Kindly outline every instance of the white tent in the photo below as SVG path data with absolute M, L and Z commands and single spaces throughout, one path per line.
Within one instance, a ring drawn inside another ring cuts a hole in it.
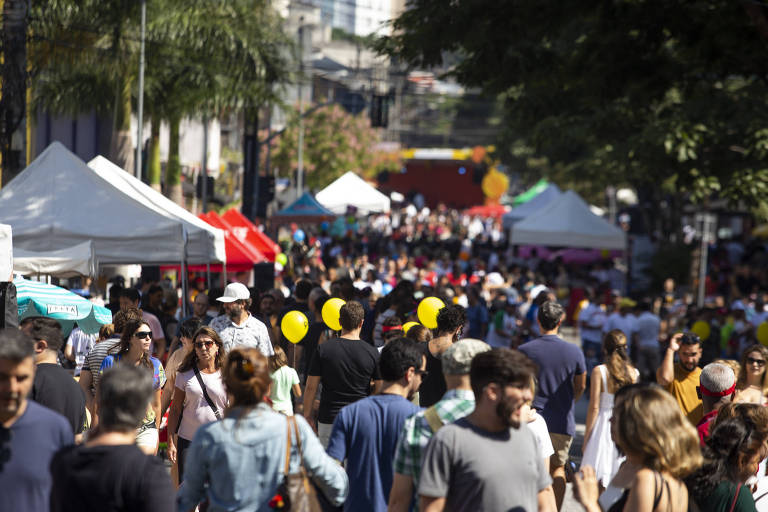
M 225 262 L 226 255 L 225 251 L 224 230 L 215 228 L 121 168 L 100 154 L 88 162 L 88 166 L 114 186 L 126 194 L 141 200 L 146 205 L 151 207 L 159 213 L 176 218 L 181 221 L 184 226 L 188 236 L 187 249 L 187 260 L 192 263 Z
M 53 251 L 43 252 L 28 251 L 21 249 L 15 249 L 13 255 L 13 272 L 24 275 L 39 274 L 65 278 L 79 276 L 96 276 L 96 261 L 92 242 L 88 241 L 83 243 Z
M 177 218 L 161 213 L 137 194 L 129 194 L 112 185 L 106 177 L 96 172 L 58 142 L 54 142 L 39 155 L 29 166 L 0 190 L 0 222 L 12 225 L 14 247 L 37 252 L 56 250 L 92 240 L 96 259 L 102 264 L 136 263 L 143 264 L 175 263 L 184 260 L 206 262 L 202 257 L 193 259 L 185 251 L 186 234 L 184 224 Z
M 517 245 L 535 245 L 622 250 L 626 248 L 625 234 L 619 227 L 615 226 L 591 212 L 588 204 L 573 191 L 567 191 L 549 204 L 514 225 L 511 231 L 510 243 Z
M 545 207 L 553 201 L 557 199 L 562 193 L 558 187 L 554 184 L 549 184 L 544 190 L 526 202 L 518 206 L 513 208 L 502 216 L 502 222 L 505 229 L 511 228 L 515 223 L 520 221 Z
M 13 277 L 12 238 L 12 229 L 10 225 L 0 224 L 0 281 L 10 281 Z
M 367 183 L 356 174 L 350 171 L 337 179 L 321 191 L 316 194 L 316 200 L 322 205 L 337 214 L 342 214 L 346 212 L 347 206 L 354 206 L 360 213 L 365 214 L 373 212 L 382 212 L 390 210 L 390 199 Z

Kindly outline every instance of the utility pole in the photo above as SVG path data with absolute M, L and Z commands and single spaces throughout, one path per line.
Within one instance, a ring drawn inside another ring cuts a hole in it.
M 204 115 L 202 120 L 203 126 L 203 146 L 200 176 L 202 180 L 201 191 L 202 211 L 203 213 L 207 212 L 207 186 L 208 182 L 207 177 L 207 161 L 208 131 L 208 121 L 207 116 Z
M 135 174 L 136 178 L 141 179 L 142 169 L 143 123 L 144 78 L 145 56 L 146 8 L 146 0 L 141 0 L 141 18 L 140 41 L 140 54 L 139 67 L 138 86 L 139 90 L 138 103 L 138 112 L 137 143 L 135 163 Z
M 259 164 L 260 142 L 258 138 L 259 116 L 258 107 L 246 107 L 244 121 L 243 160 L 244 169 L 243 182 L 243 188 L 241 213 L 251 220 L 257 218 L 259 193 Z
M 704 306 L 706 278 L 707 272 L 708 248 L 709 244 L 715 240 L 717 221 L 716 215 L 709 213 L 697 213 L 695 217 L 696 227 L 701 239 L 699 261 L 698 290 L 697 305 L 700 309 Z
M 300 25 L 298 30 L 299 46 L 299 61 L 298 96 L 298 105 L 299 113 L 298 128 L 297 173 L 297 197 L 301 197 L 303 190 L 303 141 L 304 135 L 303 112 L 303 96 L 302 92 L 303 74 L 303 47 L 304 43 L 303 34 L 303 23 L 304 19 L 302 16 L 299 21 Z

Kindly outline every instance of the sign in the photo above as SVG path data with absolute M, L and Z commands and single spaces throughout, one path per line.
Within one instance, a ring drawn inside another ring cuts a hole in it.
M 66 314 L 70 315 L 77 316 L 77 305 L 68 305 L 64 304 L 58 305 L 49 304 L 47 307 L 47 314 Z

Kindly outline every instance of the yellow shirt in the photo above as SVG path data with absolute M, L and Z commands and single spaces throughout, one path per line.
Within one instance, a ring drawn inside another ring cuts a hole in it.
M 675 363 L 674 372 L 674 379 L 668 387 L 668 391 L 675 397 L 683 413 L 694 426 L 698 424 L 703 415 L 703 408 L 701 399 L 698 398 L 696 389 L 699 385 L 700 381 L 701 368 L 698 367 L 694 370 L 689 372 L 683 368 L 679 363 Z

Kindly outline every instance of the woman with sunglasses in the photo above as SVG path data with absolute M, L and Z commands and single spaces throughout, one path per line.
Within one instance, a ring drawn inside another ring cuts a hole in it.
M 741 366 L 737 381 L 736 394 L 734 398 L 734 402 L 739 402 L 754 403 L 762 405 L 768 404 L 768 372 L 766 372 L 766 363 L 768 360 L 768 348 L 760 344 L 756 344 L 749 347 L 744 351 L 741 360 Z
M 103 361 L 99 373 L 103 373 L 114 366 L 123 365 L 131 365 L 144 368 L 153 375 L 153 393 L 151 402 L 144 419 L 137 432 L 136 443 L 145 453 L 152 455 L 156 454 L 158 445 L 161 401 L 161 391 L 166 379 L 164 369 L 161 362 L 149 354 L 149 350 L 152 339 L 152 331 L 148 324 L 134 319 L 126 324 L 121 336 L 118 353 L 113 355 L 107 355 Z M 99 391 L 97 386 L 97 403 L 98 401 Z
M 168 421 L 168 456 L 172 463 L 177 463 L 180 482 L 184 474 L 184 463 L 186 451 L 200 426 L 220 419 L 228 404 L 227 396 L 222 379 L 221 371 L 223 354 L 222 342 L 216 331 L 206 325 L 196 331 L 192 338 L 192 350 L 184 359 L 178 369 Z

